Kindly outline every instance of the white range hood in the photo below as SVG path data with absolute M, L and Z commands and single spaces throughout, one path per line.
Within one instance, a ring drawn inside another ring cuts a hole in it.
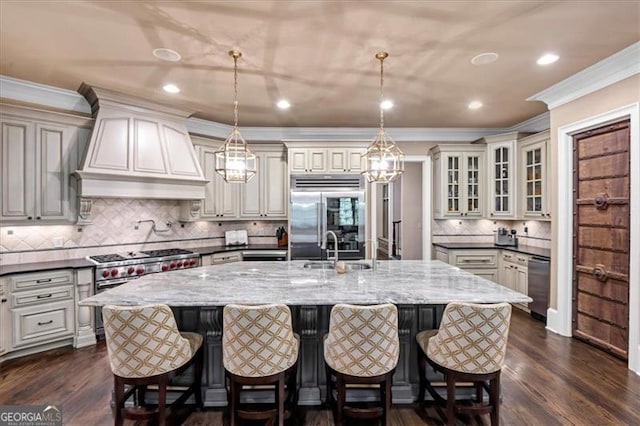
M 186 120 L 192 113 L 131 96 L 92 86 L 83 83 L 79 91 L 89 102 L 96 121 L 81 168 L 74 173 L 79 180 L 79 193 L 82 205 L 92 198 L 143 198 L 185 200 L 197 200 L 205 198 L 205 185 L 207 181 L 204 177 L 186 127 Z

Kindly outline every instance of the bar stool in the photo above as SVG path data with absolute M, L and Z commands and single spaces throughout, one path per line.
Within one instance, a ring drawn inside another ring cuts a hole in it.
M 458 413 L 473 415 L 490 414 L 491 425 L 499 425 L 500 385 L 500 373 L 504 364 L 511 314 L 511 305 L 507 303 L 491 304 L 449 303 L 445 309 L 439 329 L 422 331 L 416 335 L 418 346 L 418 360 L 420 379 L 419 403 L 424 402 L 425 388 L 436 402 L 436 408 L 441 417 L 450 425 L 454 425 Z M 445 374 L 447 389 L 447 399 L 442 398 L 437 392 L 426 376 L 426 367 L 427 361 L 435 370 Z M 473 383 L 476 392 L 474 405 L 461 405 L 462 400 L 455 400 L 456 383 L 469 382 Z M 483 402 L 483 389 L 489 393 L 488 405 Z M 441 410 L 446 407 L 446 414 Z
M 156 304 L 143 306 L 104 306 L 102 310 L 109 363 L 114 376 L 115 410 L 115 425 L 122 425 L 124 418 L 135 420 L 149 420 L 156 416 L 160 425 L 166 424 L 166 416 L 170 414 L 171 408 L 183 404 L 190 395 L 195 394 L 195 400 L 198 407 L 203 409 L 201 383 L 203 364 L 203 337 L 198 333 L 179 332 L 171 309 L 167 305 Z M 194 381 L 168 408 L 166 402 L 167 384 L 171 378 L 182 373 L 194 363 Z M 144 406 L 144 396 L 147 385 L 158 384 L 158 409 L 152 410 Z M 125 401 L 137 390 L 139 407 L 124 407 Z M 125 385 L 131 386 L 125 393 Z
M 285 403 L 295 406 L 297 402 L 296 380 L 299 345 L 299 336 L 293 333 L 291 312 L 287 305 L 279 304 L 272 304 L 256 306 L 248 306 L 229 304 L 223 308 L 223 335 L 222 339 L 223 363 L 229 385 L 228 394 L 230 421 L 232 426 L 236 425 L 237 417 L 254 420 L 277 417 L 278 425 L 283 425 L 285 416 Z M 240 408 L 240 394 L 244 386 L 251 386 L 274 385 L 276 408 L 262 411 Z M 288 391 L 288 397 L 285 401 L 285 383 Z
M 391 390 L 392 379 L 399 357 L 399 345 L 397 307 L 392 304 L 385 304 L 369 306 L 360 306 L 344 304 L 337 304 L 332 309 L 330 315 L 329 333 L 324 338 L 324 355 L 327 373 L 327 402 L 336 404 L 336 424 L 342 425 L 344 415 L 361 418 L 371 418 L 382 417 L 384 425 L 390 425 L 389 413 L 392 399 Z M 380 406 L 364 408 L 346 404 L 347 385 L 351 384 L 378 385 L 380 390 Z M 333 398 L 333 377 L 335 377 L 337 402 Z

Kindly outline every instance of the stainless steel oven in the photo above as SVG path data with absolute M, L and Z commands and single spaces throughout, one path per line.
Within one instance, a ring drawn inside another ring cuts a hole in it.
M 149 274 L 166 272 L 173 270 L 191 268 L 200 266 L 200 254 L 181 249 L 163 249 L 115 254 L 90 256 L 86 258 L 96 265 L 94 294 L 98 294 Z M 95 317 L 95 330 L 97 338 L 104 336 L 103 322 L 100 308 L 96 308 Z

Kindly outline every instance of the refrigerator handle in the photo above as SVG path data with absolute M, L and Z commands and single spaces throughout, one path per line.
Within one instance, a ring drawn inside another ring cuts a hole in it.
M 323 244 L 323 240 L 324 238 L 321 233 L 321 223 L 322 207 L 322 203 L 320 202 L 321 203 L 316 203 L 317 213 L 317 245 L 322 248 Z

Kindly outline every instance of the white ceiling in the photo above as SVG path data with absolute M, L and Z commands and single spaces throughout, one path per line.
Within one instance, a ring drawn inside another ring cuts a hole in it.
M 391 53 L 385 64 L 385 95 L 396 103 L 384 121 L 389 127 L 508 127 L 547 111 L 544 103 L 524 101 L 528 97 L 640 40 L 640 1 L 281 1 L 0 1 L 0 74 L 76 91 L 83 82 L 184 107 L 194 111 L 195 116 L 231 125 L 233 118 L 233 62 L 227 51 L 239 48 L 244 56 L 239 62 L 240 126 L 375 127 L 378 121 L 379 62 L 373 57 L 378 50 Z M 150 52 L 159 46 L 174 49 L 182 55 L 180 63 L 160 62 Z M 469 60 L 482 52 L 497 52 L 501 57 L 491 65 L 473 66 Z M 561 60 L 547 67 L 536 66 L 535 60 L 545 52 L 557 52 Z M 177 95 L 167 95 L 160 87 L 171 81 L 183 90 Z M 284 112 L 274 107 L 282 96 L 291 102 L 292 108 Z M 485 106 L 478 110 L 468 110 L 468 102 L 481 99 Z

